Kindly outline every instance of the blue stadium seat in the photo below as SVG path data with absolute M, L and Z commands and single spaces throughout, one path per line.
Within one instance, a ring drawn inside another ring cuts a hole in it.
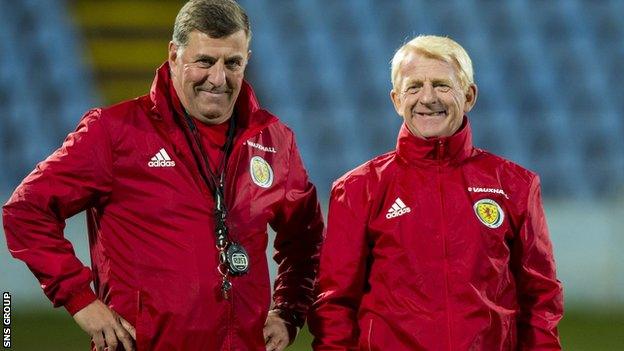
M 326 195 L 332 180 L 360 162 L 393 148 L 400 122 L 388 97 L 391 88 L 389 66 L 394 51 L 407 39 L 418 33 L 448 35 L 466 47 L 473 60 L 480 97 L 471 115 L 476 145 L 504 155 L 542 175 L 545 194 L 550 196 L 597 197 L 617 194 L 613 189 L 624 189 L 624 122 L 622 116 L 624 109 L 624 69 L 624 23 L 619 19 L 624 10 L 624 2 L 576 0 L 561 1 L 513 0 L 495 2 L 487 0 L 455 0 L 440 2 L 350 0 L 336 1 L 295 0 L 240 0 L 251 17 L 254 34 L 252 45 L 253 54 L 247 77 L 255 86 L 263 105 L 282 117 L 297 133 L 304 159 L 322 194 Z M 79 34 L 67 18 L 67 9 L 53 0 L 27 0 L 18 2 L 0 1 L 0 132 L 4 146 L 16 154 L 0 155 L 0 162 L 11 162 L 15 167 L 0 169 L 0 179 L 13 183 L 60 142 L 63 136 L 74 127 L 81 114 L 97 100 L 90 72 L 82 68 Z M 22 126 L 32 128 L 26 138 Z

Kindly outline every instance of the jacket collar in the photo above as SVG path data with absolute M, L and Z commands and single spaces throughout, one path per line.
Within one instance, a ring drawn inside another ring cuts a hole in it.
M 439 164 L 445 165 L 452 164 L 457 164 L 470 156 L 473 151 L 471 127 L 467 117 L 464 118 L 462 125 L 458 131 L 452 136 L 435 138 L 424 139 L 414 136 L 404 122 L 402 126 L 397 139 L 397 153 L 401 159 L 409 165 L 424 166 L 424 165 Z
M 169 63 L 166 60 L 158 69 L 150 90 L 150 99 L 153 105 L 152 110 L 152 118 L 162 120 L 173 121 L 181 117 L 179 109 L 181 105 L 177 96 L 175 96 L 175 91 L 171 80 Z M 239 95 L 235 104 L 235 112 L 237 116 L 237 129 L 252 129 L 260 128 L 278 119 L 277 117 L 260 108 L 259 103 L 251 86 L 247 81 L 243 81 Z

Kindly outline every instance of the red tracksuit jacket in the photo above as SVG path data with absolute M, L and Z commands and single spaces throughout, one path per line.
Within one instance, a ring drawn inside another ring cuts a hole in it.
M 309 323 L 315 338 L 315 350 L 558 350 L 560 345 L 556 326 L 562 315 L 562 286 L 555 276 L 555 265 L 542 206 L 539 181 L 536 175 L 509 161 L 473 147 L 469 122 L 465 119 L 463 127 L 454 136 L 429 140 L 414 137 L 404 124 L 400 132 L 396 151 L 382 155 L 348 173 L 334 183 L 329 208 L 328 229 L 321 253 L 318 294 Z
M 275 259 L 279 265 L 273 300 L 276 306 L 288 310 L 302 321 L 312 300 L 312 291 L 323 224 L 315 189 L 308 179 L 291 131 L 274 116 L 260 108 L 250 86 L 244 83 L 236 104 L 237 132 L 226 171 L 225 193 L 231 239 L 242 244 L 250 255 L 250 271 L 244 276 L 232 278 L 231 298 L 224 301 L 220 290 L 221 278 L 217 270 L 218 257 L 215 242 L 212 192 L 201 177 L 197 161 L 198 150 L 189 143 L 189 130 L 173 109 L 168 64 L 163 64 L 148 95 L 107 108 L 90 110 L 60 148 L 44 161 L 23 181 L 3 208 L 4 226 L 10 253 L 28 265 L 55 306 L 63 305 L 73 314 L 96 298 L 88 285 L 93 278 L 97 296 L 137 328 L 137 350 L 265 350 L 262 329 L 272 300 L 265 249 L 267 245 L 267 223 L 276 230 Z M 71 244 L 63 236 L 64 220 L 87 208 L 92 272 L 76 258 Z

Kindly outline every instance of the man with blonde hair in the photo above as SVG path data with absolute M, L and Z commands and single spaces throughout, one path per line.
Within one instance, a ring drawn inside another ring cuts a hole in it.
M 470 123 L 466 115 L 475 105 L 477 94 L 470 57 L 461 46 L 449 38 L 434 36 L 418 36 L 399 49 L 392 60 L 392 88 L 390 97 L 398 114 L 404 119 L 395 150 L 377 157 L 349 172 L 334 183 L 330 201 L 327 233 L 322 250 L 316 301 L 310 319 L 310 329 L 315 337 L 314 350 L 559 350 L 557 325 L 562 316 L 562 287 L 555 274 L 555 265 L 541 200 L 539 176 L 516 164 L 473 146 Z

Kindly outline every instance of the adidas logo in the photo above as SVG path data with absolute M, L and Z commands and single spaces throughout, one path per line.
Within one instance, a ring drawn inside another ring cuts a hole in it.
M 167 153 L 164 148 L 161 148 L 156 154 L 148 163 L 149 168 L 150 167 L 174 167 L 176 162 L 172 160 Z
M 406 206 L 400 198 L 397 198 L 394 202 L 391 208 L 387 210 L 386 218 L 389 219 L 397 217 L 410 212 L 411 210 L 410 208 Z

